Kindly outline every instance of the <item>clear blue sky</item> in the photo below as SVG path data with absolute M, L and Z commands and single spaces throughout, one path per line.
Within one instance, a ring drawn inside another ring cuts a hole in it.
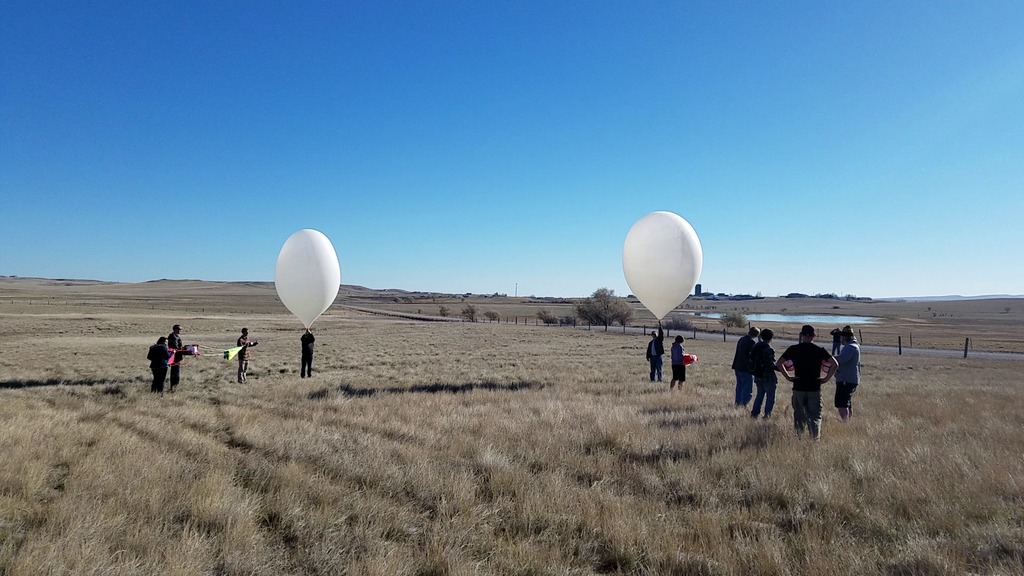
M 315 227 L 331 238 L 339 254 L 343 282 L 375 288 L 513 294 L 582 296 L 602 286 L 629 293 L 621 268 L 622 243 L 631 224 L 651 210 L 672 210 L 691 222 L 704 244 L 704 289 L 730 293 L 832 292 L 876 297 L 1024 292 L 1024 1 L 605 2 L 509 1 L 201 2 L 13 0 L 0 6 L 0 274 L 127 281 L 158 279 L 272 280 L 277 253 L 292 231 Z

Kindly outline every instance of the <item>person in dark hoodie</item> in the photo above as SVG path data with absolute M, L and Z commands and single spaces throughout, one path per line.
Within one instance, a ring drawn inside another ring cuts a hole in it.
M 163 394 L 164 390 L 164 383 L 166 379 L 168 368 L 168 361 L 174 354 L 168 349 L 166 337 L 159 337 L 156 343 L 149 348 L 147 358 L 150 362 L 150 367 L 153 373 L 153 381 L 151 387 L 151 392 L 156 393 Z
M 311 377 L 315 338 L 310 329 L 307 328 L 304 334 L 300 337 L 301 347 L 301 354 L 300 377 L 304 378 L 308 376 Z
M 777 386 L 776 363 L 775 352 L 771 345 L 774 334 L 771 329 L 766 329 L 760 332 L 760 341 L 756 343 L 751 352 L 753 368 L 754 380 L 757 392 L 753 402 L 753 407 L 751 413 L 751 418 L 757 418 L 761 413 L 762 404 L 764 409 L 763 418 L 770 418 L 775 404 Z
M 671 348 L 670 352 L 672 375 L 672 379 L 670 383 L 670 390 L 675 388 L 677 381 L 680 391 L 686 379 L 686 368 L 684 356 L 685 351 L 683 345 L 684 339 L 681 335 L 677 335 Z
M 658 383 L 662 381 L 663 356 L 665 352 L 663 343 L 664 339 L 664 335 L 660 321 L 657 332 L 652 331 L 651 336 L 652 337 L 647 346 L 646 353 L 646 357 L 650 364 L 650 381 L 654 382 L 656 377 Z

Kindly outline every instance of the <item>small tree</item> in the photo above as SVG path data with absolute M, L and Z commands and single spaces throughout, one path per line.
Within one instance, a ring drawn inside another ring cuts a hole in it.
M 624 326 L 633 318 L 634 312 L 626 299 L 615 296 L 614 291 L 606 288 L 600 288 L 593 293 L 591 297 L 576 303 L 575 308 L 578 317 L 594 325 L 602 325 L 606 328 L 614 322 L 618 322 Z
M 496 321 L 500 319 L 500 315 L 496 311 L 491 310 L 483 312 L 483 315 L 487 320 L 492 322 Z
M 450 314 L 450 309 L 446 306 L 440 306 L 439 309 L 439 315 L 443 317 L 448 317 Z
M 468 321 L 472 322 L 476 322 L 476 315 L 477 313 L 475 305 L 471 304 L 467 304 L 461 311 L 461 316 Z

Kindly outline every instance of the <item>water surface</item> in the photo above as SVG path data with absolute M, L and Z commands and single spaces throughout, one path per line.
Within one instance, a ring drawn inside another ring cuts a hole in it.
M 857 325 L 870 324 L 880 320 L 874 317 L 839 315 L 815 314 L 789 314 L 767 313 L 744 313 L 745 317 L 752 322 L 773 322 L 807 324 L 824 327 L 834 325 L 838 327 L 845 325 Z M 683 316 L 688 316 L 695 320 L 705 318 L 717 320 L 724 315 L 719 312 L 695 312 L 687 314 L 679 314 Z

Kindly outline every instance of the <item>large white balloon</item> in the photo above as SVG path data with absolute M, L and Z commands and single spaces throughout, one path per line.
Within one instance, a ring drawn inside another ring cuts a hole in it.
M 666 211 L 657 211 L 645 215 L 631 227 L 626 237 L 623 249 L 623 272 L 632 292 L 659 321 L 683 301 L 692 291 L 700 276 L 703 258 L 701 244 L 693 227 L 682 216 Z
M 280 252 L 276 263 L 275 274 L 275 286 L 281 302 L 308 328 L 324 312 L 330 307 L 338 293 L 341 281 L 340 267 L 336 252 L 330 240 L 321 232 L 311 229 L 303 229 L 294 233 L 287 239 Z

